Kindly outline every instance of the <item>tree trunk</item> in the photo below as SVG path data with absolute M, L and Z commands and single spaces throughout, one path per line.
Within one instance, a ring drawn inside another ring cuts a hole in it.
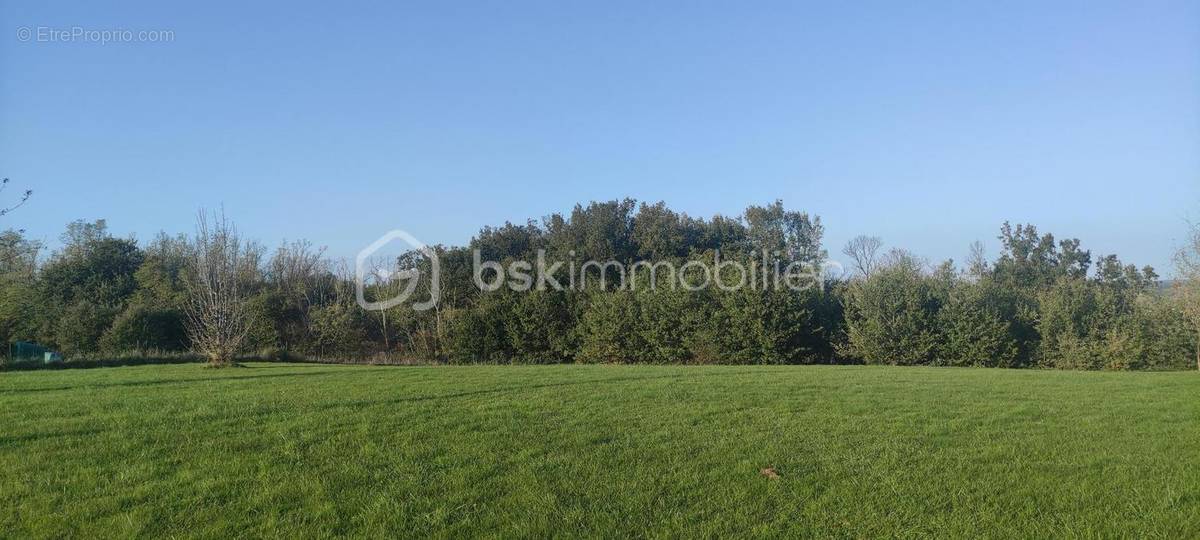
M 1195 357 L 1197 370 L 1200 371 L 1200 323 L 1198 323 L 1196 327 L 1195 344 Z
M 227 367 L 233 364 L 232 358 L 222 354 L 210 354 L 208 364 L 211 367 Z
M 385 309 L 381 309 L 382 319 L 382 332 L 385 345 L 385 351 L 390 351 L 390 346 L 388 334 L 388 329 L 386 311 Z

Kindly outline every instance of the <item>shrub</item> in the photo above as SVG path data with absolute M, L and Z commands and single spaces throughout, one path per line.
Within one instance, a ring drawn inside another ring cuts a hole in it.
M 313 334 L 318 356 L 325 356 L 342 353 L 353 354 L 362 354 L 367 348 L 367 339 L 365 329 L 364 313 L 357 305 L 331 304 L 314 308 L 311 312 Z
M 846 322 L 849 354 L 873 364 L 911 365 L 932 363 L 940 347 L 938 313 L 944 301 L 943 288 L 934 283 L 934 279 L 922 272 L 919 264 L 911 259 L 904 259 L 877 270 L 869 278 L 852 283 L 847 290 L 846 305 Z
M 702 326 L 703 342 L 710 345 L 713 353 L 724 363 L 750 364 L 765 363 L 795 363 L 813 358 L 819 337 L 810 302 L 815 293 L 786 290 L 763 290 L 744 288 L 733 291 L 718 291 L 713 293 L 716 304 L 707 325 Z
M 120 314 L 101 338 L 100 343 L 102 351 L 114 352 L 137 350 L 178 351 L 186 350 L 188 346 L 184 315 L 177 310 L 152 308 L 146 306 L 134 305 Z
M 84 301 L 71 306 L 63 312 L 54 326 L 54 334 L 53 341 L 46 343 L 53 348 L 57 348 L 65 355 L 77 355 L 96 351 L 97 345 L 117 315 L 117 309 L 102 306 Z
M 570 359 L 574 352 L 573 333 L 575 322 L 571 295 L 563 291 L 542 291 L 534 290 L 519 295 L 511 302 L 510 313 L 496 313 L 506 319 L 505 330 L 513 361 L 528 363 L 553 363 Z
M 952 288 L 948 300 L 939 312 L 938 319 L 942 337 L 936 363 L 940 365 L 994 367 L 1016 367 L 1020 361 L 1021 347 L 1014 330 L 1014 320 L 1011 300 L 1004 290 L 987 277 L 976 283 L 957 281 Z
M 586 307 L 583 311 L 578 329 L 580 339 L 579 350 L 575 358 L 580 362 L 593 363 L 614 363 L 646 361 L 645 347 L 638 330 L 639 312 L 637 301 L 633 292 L 626 290 L 616 291 L 594 291 L 588 295 Z
M 450 312 L 446 339 L 450 360 L 457 363 L 503 363 L 510 362 L 514 356 L 507 331 L 506 324 L 514 299 L 512 295 L 504 289 L 479 295 L 472 306 Z
M 704 322 L 711 314 L 701 293 L 688 291 L 678 288 L 673 290 L 668 286 L 661 286 L 653 289 L 645 288 L 636 292 L 635 296 L 638 308 L 637 337 L 645 349 L 641 357 L 644 361 L 658 363 L 682 363 L 695 361 L 700 354 L 695 350 L 696 336 Z

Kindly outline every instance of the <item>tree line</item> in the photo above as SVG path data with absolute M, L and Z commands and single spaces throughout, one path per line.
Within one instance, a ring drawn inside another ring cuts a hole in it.
M 904 250 L 887 250 L 879 237 L 860 236 L 840 250 L 847 272 L 826 274 L 802 290 L 749 287 L 616 287 L 612 281 L 591 280 L 586 287 L 567 290 L 480 290 L 473 281 L 475 256 L 497 262 L 532 261 L 540 254 L 569 261 L 670 262 L 729 260 L 758 264 L 802 262 L 815 268 L 830 260 L 820 217 L 786 209 L 781 202 L 747 208 L 742 215 L 696 218 L 666 207 L 627 199 L 590 203 L 537 220 L 484 228 L 465 246 L 431 246 L 440 266 L 437 284 L 417 280 L 417 294 L 436 285 L 441 299 L 429 310 L 414 310 L 410 304 L 369 311 L 356 304 L 355 268 L 305 241 L 286 242 L 272 249 L 242 238 L 222 215 L 201 219 L 194 234 L 160 235 L 146 243 L 111 235 L 104 221 L 69 223 L 59 250 L 46 256 L 42 245 L 13 229 L 0 234 L 0 335 L 6 342 L 33 341 L 80 360 L 127 355 L 156 356 L 194 351 L 220 364 L 244 355 L 272 359 L 518 363 L 597 362 L 624 363 L 846 363 L 1087 369 L 1180 369 L 1200 367 L 1200 233 L 1194 230 L 1177 257 L 1179 280 L 1167 287 L 1152 268 L 1125 264 L 1113 255 L 1094 256 L 1076 239 L 1058 239 L 1030 225 L 1002 225 L 999 256 L 989 260 L 977 243 L 964 263 L 931 264 Z M 428 270 L 429 260 L 415 252 L 373 263 L 388 276 L 404 270 Z M 368 283 L 366 295 L 382 299 L 402 285 L 396 279 Z

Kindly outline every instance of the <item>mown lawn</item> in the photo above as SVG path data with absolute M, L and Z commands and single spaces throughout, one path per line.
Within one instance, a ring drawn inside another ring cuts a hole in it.
M 481 367 L 392 367 L 255 364 L 216 371 L 185 365 L 0 373 L 0 532 L 9 537 L 434 535 L 565 536 L 731 536 L 781 534 L 859 536 L 1200 536 L 1200 375 L 1193 373 L 1101 373 L 866 367 L 621 367 L 613 366 Z M 767 466 L 778 471 L 778 480 L 759 474 Z

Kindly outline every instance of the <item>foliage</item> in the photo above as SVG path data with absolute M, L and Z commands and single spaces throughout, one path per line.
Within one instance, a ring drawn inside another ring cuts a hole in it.
M 578 331 L 581 337 L 577 358 L 580 362 L 593 363 L 615 363 L 647 361 L 645 356 L 646 348 L 638 331 L 640 312 L 636 296 L 632 291 L 623 290 L 619 291 L 594 291 L 588 296 L 586 307 L 581 317 Z
M 513 361 L 524 363 L 555 363 L 571 358 L 575 349 L 572 332 L 575 326 L 573 298 L 568 292 L 535 290 L 517 296 L 511 301 L 509 311 L 501 316 L 506 322 L 507 338 Z
M 66 307 L 59 312 L 51 327 L 52 333 L 45 342 L 52 343 L 58 350 L 67 355 L 81 354 L 97 350 L 102 337 L 111 326 L 118 313 L 117 309 L 99 304 L 81 301 Z
M 474 305 L 468 308 L 454 311 L 450 316 L 448 335 L 451 360 L 461 363 L 481 362 L 486 363 L 505 363 L 511 361 L 513 356 L 508 335 L 504 324 L 512 304 L 512 296 L 502 290 L 484 294 L 477 298 Z
M 680 288 L 673 289 L 665 286 L 656 288 L 642 287 L 633 294 L 638 307 L 637 314 L 636 339 L 643 347 L 641 359 L 653 363 L 670 363 L 711 362 L 717 352 L 700 350 L 699 336 L 712 316 L 707 309 L 708 298 L 700 291 L 687 291 Z
M 941 339 L 937 314 L 945 300 L 944 289 L 936 284 L 933 277 L 923 274 L 920 261 L 908 256 L 899 256 L 885 266 L 876 269 L 868 278 L 852 283 L 847 292 L 846 307 L 846 322 L 850 354 L 872 364 L 916 365 L 932 363 L 937 355 Z
M 313 343 L 311 350 L 321 359 L 341 354 L 352 355 L 361 354 L 369 348 L 363 319 L 364 313 L 356 306 L 337 303 L 315 307 L 311 312 Z
M 937 355 L 937 363 L 943 365 L 987 367 L 1019 367 L 1021 360 L 1021 348 L 1018 334 L 1014 328 L 1014 296 L 989 277 L 975 282 L 957 279 L 951 288 L 948 299 L 938 315 L 938 323 L 942 331 L 942 343 Z
M 1200 224 L 1193 224 L 1186 242 L 1177 254 L 1176 261 L 1181 279 L 1176 289 L 1180 312 L 1190 322 L 1193 329 L 1196 368 L 1200 370 Z
M 424 311 L 407 304 L 368 312 L 357 307 L 354 272 L 306 241 L 283 242 L 267 259 L 256 243 L 243 240 L 223 218 L 192 238 L 161 234 L 143 247 L 132 239 L 113 238 L 104 221 L 73 221 L 62 236 L 63 248 L 43 260 L 40 245 L 19 231 L 0 232 L 0 337 L 35 341 L 76 358 L 132 352 L 197 350 L 222 363 L 250 351 L 273 351 L 271 356 L 324 358 L 381 357 L 464 363 L 855 363 L 1079 369 L 1177 369 L 1196 364 L 1200 332 L 1200 241 L 1195 234 L 1178 258 L 1180 283 L 1164 292 L 1153 269 L 1124 264 L 1114 255 L 1095 257 L 1076 239 L 1059 240 L 1031 225 L 1005 223 L 1000 230 L 1001 253 L 989 262 L 980 243 L 974 244 L 963 273 L 950 262 L 934 267 L 901 249 L 882 254 L 882 239 L 858 236 L 844 248 L 854 272 L 844 277 L 815 274 L 805 288 L 739 286 L 738 272 L 720 272 L 710 287 L 690 291 L 665 277 L 657 265 L 737 263 L 759 269 L 795 263 L 815 271 L 826 259 L 821 218 L 785 208 L 780 201 L 748 208 L 738 217 L 695 218 L 666 207 L 625 199 L 577 205 L 568 213 L 483 229 L 464 247 L 432 246 L 439 259 L 439 302 Z M 577 290 L 481 291 L 474 283 L 476 249 L 480 259 L 505 264 L 542 259 L 567 263 L 553 276 L 567 286 L 577 277 L 587 282 Z M 370 262 L 373 276 L 431 275 L 431 263 L 420 251 Z M 410 285 L 413 300 L 430 298 L 433 281 L 381 278 L 363 285 L 366 298 L 387 299 Z M 647 265 L 625 277 L 592 266 L 578 276 L 584 260 Z M 210 299 L 207 319 L 225 324 L 220 341 L 205 336 L 196 299 Z M 688 284 L 705 281 L 695 268 L 684 273 Z
M 185 325 L 186 321 L 184 316 L 178 309 L 163 309 L 140 305 L 134 305 L 119 314 L 100 338 L 100 349 L 105 352 L 118 353 L 129 351 L 161 351 L 174 352 L 187 350 L 189 343 Z

